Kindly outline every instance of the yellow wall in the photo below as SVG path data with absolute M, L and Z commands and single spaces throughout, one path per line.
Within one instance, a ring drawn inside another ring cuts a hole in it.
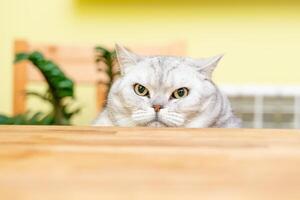
M 232 1 L 205 1 L 185 0 L 161 1 L 155 0 L 143 1 L 131 0 L 127 1 L 115 0 L 111 1 L 97 0 L 0 0 L 0 112 L 10 113 L 12 104 L 12 72 L 11 63 L 13 58 L 12 51 L 12 43 L 15 38 L 23 38 L 38 42 L 88 43 L 103 44 L 111 44 L 117 41 L 122 44 L 137 43 L 156 43 L 172 41 L 180 39 L 188 42 L 188 54 L 193 57 L 206 56 L 222 53 L 226 55 L 215 74 L 215 80 L 220 84 L 224 83 L 243 84 L 253 83 L 258 84 L 300 84 L 300 61 L 299 57 L 300 47 L 300 8 L 297 1 L 270 1 L 249 1 L 245 3 L 241 1 L 237 4 Z M 86 105 L 83 113 L 75 122 L 82 124 L 87 123 L 95 114 L 94 107 L 90 106 L 88 102 L 83 102 L 83 97 L 80 102 Z M 79 96 L 94 96 L 93 90 L 83 85 L 79 90 Z

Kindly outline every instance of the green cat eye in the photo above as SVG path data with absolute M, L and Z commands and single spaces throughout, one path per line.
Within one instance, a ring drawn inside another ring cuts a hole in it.
M 149 90 L 147 88 L 140 84 L 136 83 L 135 85 L 134 83 L 134 90 L 137 95 L 142 96 L 148 96 L 149 94 Z
M 184 88 L 180 88 L 174 91 L 171 96 L 172 98 L 179 99 L 187 96 L 189 92 L 188 88 L 182 87 Z

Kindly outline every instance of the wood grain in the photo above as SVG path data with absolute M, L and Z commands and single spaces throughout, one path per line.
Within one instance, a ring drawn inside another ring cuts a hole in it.
M 79 199 L 147 199 L 198 199 L 221 200 L 284 199 L 295 200 L 300 198 L 300 130 L 224 129 L 184 129 L 118 128 L 112 127 L 108 128 L 94 127 L 0 126 L 0 199 L 32 200 L 49 199 L 54 200 Z
M 26 75 L 28 70 L 27 68 L 28 62 L 24 61 L 18 63 L 14 63 L 13 68 L 13 92 L 14 90 L 13 97 L 13 114 L 15 115 L 23 113 L 25 111 L 26 99 L 26 86 L 28 81 Z M 20 40 L 16 40 L 14 44 L 14 52 L 15 54 L 23 52 L 27 52 L 29 50 L 29 46 L 27 42 L 25 41 Z

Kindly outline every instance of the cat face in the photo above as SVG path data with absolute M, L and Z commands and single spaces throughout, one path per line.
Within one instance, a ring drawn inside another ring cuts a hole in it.
M 216 88 L 210 79 L 211 73 L 219 60 L 221 56 L 214 57 L 209 59 L 197 60 L 187 58 L 159 56 L 147 57 L 139 56 L 117 45 L 117 53 L 122 75 L 120 79 L 113 85 L 109 97 L 108 104 L 115 114 L 115 121 L 121 125 L 126 123 L 135 126 L 180 127 L 187 123 L 201 111 L 201 109 L 205 109 L 205 103 L 208 98 L 215 93 Z

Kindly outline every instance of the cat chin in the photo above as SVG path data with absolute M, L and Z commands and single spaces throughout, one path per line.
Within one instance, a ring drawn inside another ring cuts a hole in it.
M 165 124 L 158 121 L 154 121 L 149 123 L 145 126 L 150 127 L 158 127 L 156 128 L 163 127 L 167 127 Z

